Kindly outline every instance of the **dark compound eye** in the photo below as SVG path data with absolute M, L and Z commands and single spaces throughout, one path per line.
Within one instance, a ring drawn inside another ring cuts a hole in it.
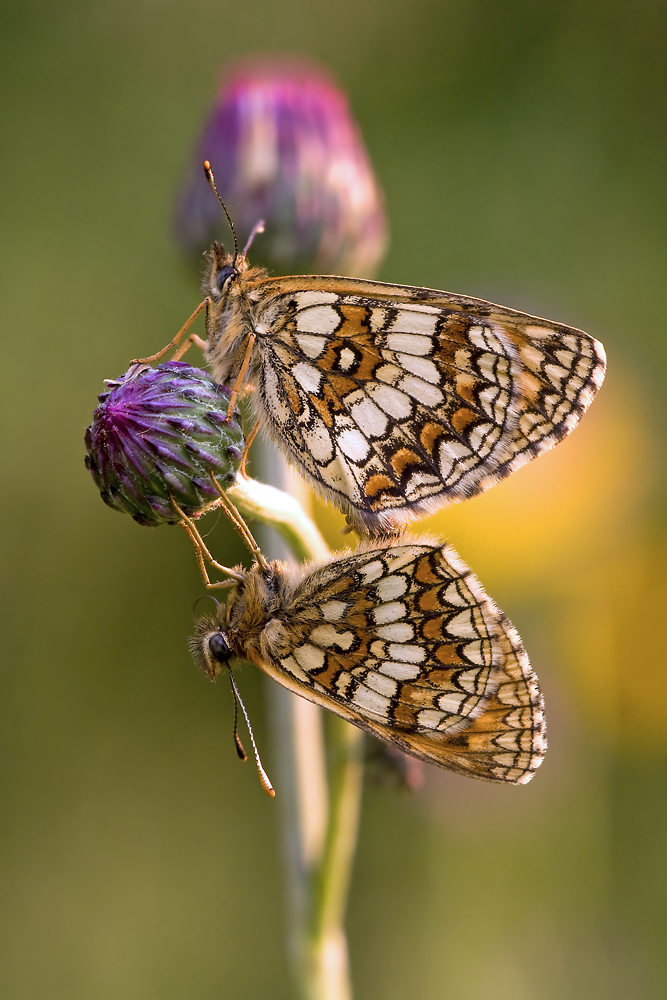
M 214 659 L 220 662 L 226 662 L 233 655 L 232 651 L 223 634 L 218 632 L 213 635 L 209 640 L 209 649 Z
M 235 268 L 231 265 L 224 265 L 217 274 L 215 281 L 217 288 L 221 291 L 229 278 L 236 273 Z

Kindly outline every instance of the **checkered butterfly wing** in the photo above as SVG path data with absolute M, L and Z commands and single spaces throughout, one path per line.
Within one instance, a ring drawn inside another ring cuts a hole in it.
M 274 439 L 318 491 L 346 511 L 353 521 L 373 534 L 447 502 L 476 495 L 558 442 L 574 428 L 604 379 L 605 357 L 602 345 L 583 332 L 480 300 L 433 290 L 335 277 L 291 277 L 258 281 L 255 308 L 257 342 L 251 375 L 257 389 L 255 406 Z
M 485 593 L 479 582 L 452 548 L 427 542 L 402 541 L 345 555 L 309 572 L 283 599 L 268 630 L 273 635 L 264 645 L 264 655 L 254 662 L 281 683 L 414 756 L 464 774 L 501 782 L 526 783 L 540 764 L 546 748 L 543 706 L 537 681 L 516 631 Z

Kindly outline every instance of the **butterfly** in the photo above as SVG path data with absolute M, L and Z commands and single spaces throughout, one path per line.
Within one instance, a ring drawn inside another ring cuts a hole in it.
M 336 276 L 269 277 L 266 270 L 248 265 L 247 250 L 263 223 L 258 223 L 243 251 L 239 252 L 232 220 L 217 191 L 208 160 L 205 173 L 228 219 L 234 238 L 233 255 L 216 242 L 210 251 L 204 285 L 205 299 L 166 349 L 143 362 L 155 361 L 179 341 L 201 310 L 206 309 L 207 342 L 190 337 L 201 346 L 217 380 L 233 387 L 230 414 L 238 394 L 253 386 L 252 402 L 257 426 L 261 426 L 316 492 L 346 513 L 350 524 L 370 536 L 395 531 L 402 523 L 447 503 L 477 495 L 560 441 L 573 430 L 603 382 L 606 364 L 603 346 L 585 332 L 476 298 L 430 289 Z
M 327 562 L 294 568 L 278 561 L 256 563 L 247 572 L 234 569 L 234 583 L 227 603 L 219 605 L 216 615 L 199 618 L 190 648 L 211 681 L 243 660 L 250 661 L 280 684 L 412 756 L 462 774 L 496 782 L 522 784 L 530 781 L 546 752 L 544 709 L 538 682 L 517 632 L 452 547 L 432 541 L 401 536 L 363 543 L 353 552 L 341 553 Z

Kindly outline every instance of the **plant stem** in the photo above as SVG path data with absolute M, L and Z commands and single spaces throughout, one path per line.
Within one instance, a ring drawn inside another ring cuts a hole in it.
M 227 494 L 242 513 L 274 528 L 281 536 L 299 560 L 311 560 L 326 559 L 330 554 L 330 550 L 315 523 L 306 513 L 300 503 L 293 497 L 281 490 L 248 477 L 239 475 L 234 485 L 227 490 Z
M 283 832 L 290 907 L 288 945 L 301 1000 L 352 1000 L 344 916 L 358 832 L 363 779 L 363 733 L 335 715 L 328 718 L 326 748 L 321 708 L 273 685 L 271 699 L 279 749 L 279 779 L 278 796 L 282 801 Z M 326 559 L 331 553 L 316 525 L 295 498 L 273 487 L 242 476 L 227 493 L 242 513 L 276 529 L 300 560 Z M 329 765 L 329 782 L 326 771 L 327 756 Z
M 338 717 L 334 715 L 329 721 L 328 730 L 331 765 L 330 774 L 330 810 L 324 851 L 317 871 L 313 873 L 313 907 L 310 924 L 310 964 L 312 975 L 312 986 L 310 996 L 319 1000 L 351 1000 L 347 943 L 344 930 L 344 916 L 357 838 L 363 778 L 363 733 Z

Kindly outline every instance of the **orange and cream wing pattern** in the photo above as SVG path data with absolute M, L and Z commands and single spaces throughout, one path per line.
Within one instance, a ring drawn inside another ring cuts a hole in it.
M 526 783 L 544 758 L 546 746 L 543 705 L 536 678 L 516 631 L 483 590 L 478 580 L 450 546 L 404 539 L 339 557 L 309 573 L 284 597 L 266 634 L 280 621 L 281 630 L 265 643 L 263 660 L 252 657 L 256 663 L 285 685 L 414 756 L 464 774 L 498 782 Z
M 524 784 L 530 781 L 543 759 L 547 748 L 543 698 L 519 635 L 506 618 L 502 623 L 504 634 L 505 662 L 499 670 L 500 680 L 497 691 L 489 698 L 482 713 L 465 730 L 434 748 L 432 740 L 425 746 L 422 734 L 394 732 L 392 740 L 387 732 L 376 731 L 380 738 L 393 742 L 412 755 L 436 763 L 460 774 L 498 782 Z
M 255 406 L 273 438 L 319 492 L 342 508 L 356 524 L 373 534 L 391 527 L 452 500 L 460 500 L 481 492 L 566 436 L 576 425 L 604 379 L 605 357 L 602 346 L 584 332 L 473 298 L 433 290 L 344 278 L 306 276 L 260 280 L 254 289 L 253 325 L 257 343 L 250 373 L 257 389 Z

